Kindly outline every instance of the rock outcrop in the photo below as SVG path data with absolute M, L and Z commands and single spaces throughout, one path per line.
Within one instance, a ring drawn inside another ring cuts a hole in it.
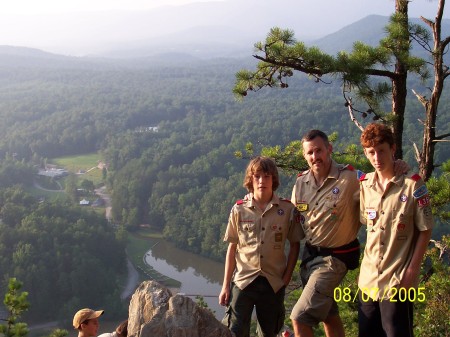
M 133 295 L 129 305 L 128 337 L 232 337 L 231 333 L 224 325 L 219 322 L 209 310 L 199 307 L 194 301 L 187 297 L 180 295 L 172 295 L 171 291 L 154 281 L 144 281 L 137 289 Z

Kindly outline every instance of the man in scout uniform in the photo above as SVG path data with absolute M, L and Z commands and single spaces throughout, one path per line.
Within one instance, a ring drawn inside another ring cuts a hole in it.
M 323 322 L 326 336 L 345 336 L 342 322 L 339 316 L 337 305 L 333 298 L 335 288 L 339 286 L 348 269 L 353 269 L 357 267 L 359 262 L 359 243 L 356 238 L 360 226 L 358 214 L 359 208 L 359 184 L 356 171 L 350 166 L 338 164 L 331 159 L 332 147 L 325 133 L 319 130 L 311 130 L 302 138 L 303 154 L 311 169 L 299 175 L 293 188 L 291 200 L 301 213 L 301 221 L 306 239 L 305 246 L 302 256 L 302 261 L 300 274 L 303 286 L 303 292 L 294 307 L 290 316 L 296 337 L 306 337 L 313 336 L 313 329 L 319 322 Z
M 389 128 L 382 124 L 369 124 L 361 135 L 361 143 L 364 148 L 364 152 L 376 171 L 360 177 L 361 191 L 360 211 L 362 223 L 367 226 L 367 241 L 361 266 L 358 284 L 360 299 L 358 312 L 359 324 L 359 337 L 381 336 L 394 337 L 413 336 L 413 301 L 420 297 L 417 288 L 421 264 L 431 236 L 433 221 L 429 195 L 425 184 L 418 174 L 396 175 L 394 171 L 394 159 L 395 147 L 393 134 Z
M 92 337 L 97 336 L 98 329 L 99 327 L 99 323 L 98 319 L 104 312 L 104 310 L 97 311 L 87 308 L 85 308 L 78 311 L 74 316 L 73 320 L 73 324 L 74 328 L 78 330 L 78 337 Z
M 289 200 L 280 199 L 274 192 L 279 185 L 279 178 L 277 168 L 274 162 L 266 157 L 258 157 L 250 161 L 245 174 L 244 185 L 250 193 L 244 200 L 239 200 L 232 208 L 224 239 L 229 243 L 226 256 L 223 286 L 219 298 L 219 304 L 229 306 L 227 311 L 228 317 L 227 323 L 231 331 L 238 337 L 248 337 L 250 333 L 250 324 L 254 306 L 258 322 L 258 332 L 260 336 L 275 337 L 283 326 L 285 313 L 284 302 L 285 287 L 289 284 L 299 253 L 300 241 L 303 237 L 300 224 L 299 214 Z M 286 257 L 285 250 L 285 241 L 289 241 L 289 250 Z

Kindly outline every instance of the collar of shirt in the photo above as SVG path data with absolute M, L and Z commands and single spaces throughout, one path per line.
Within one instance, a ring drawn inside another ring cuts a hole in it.
M 368 184 L 368 186 L 372 188 L 376 188 L 377 184 L 377 173 L 375 172 L 373 172 L 373 174 L 368 175 L 368 180 L 367 178 Z M 398 186 L 402 186 L 404 182 L 405 178 L 405 175 L 401 174 L 402 175 L 393 176 L 395 177 L 391 178 L 390 183 L 392 183 Z
M 340 173 L 338 164 L 333 160 L 332 159 L 330 170 L 327 177 L 324 181 L 325 181 L 328 179 L 333 179 L 337 180 L 339 177 L 339 175 Z M 308 173 L 304 175 L 304 181 L 307 182 L 314 181 L 314 177 L 312 171 L 308 169 Z
M 270 205 L 278 205 L 280 204 L 280 200 L 278 196 L 274 193 L 273 193 L 271 201 L 267 204 Z M 254 201 L 253 197 L 245 203 L 245 206 L 249 208 L 256 207 L 256 205 Z

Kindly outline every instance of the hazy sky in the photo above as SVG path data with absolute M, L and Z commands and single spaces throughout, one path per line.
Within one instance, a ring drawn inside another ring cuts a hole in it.
M 102 42 L 124 41 L 131 38 L 142 39 L 147 37 L 134 35 L 144 32 L 143 25 L 139 26 L 136 22 L 125 23 L 125 19 L 137 20 L 136 13 L 142 14 L 162 6 L 181 6 L 199 2 L 228 2 L 234 4 L 237 11 L 248 11 L 248 23 L 241 24 L 251 25 L 254 7 L 284 6 L 287 10 L 281 15 L 270 17 L 270 10 L 266 10 L 271 26 L 276 25 L 286 28 L 282 24 L 296 22 L 295 31 L 309 32 L 316 37 L 331 33 L 370 14 L 376 14 L 388 16 L 394 11 L 394 0 L 248 0 L 210 0 L 206 1 L 182 0 L 1 0 L 0 5 L 0 45 L 9 45 L 39 48 L 48 51 L 76 55 L 94 53 L 101 43 L 99 37 L 103 38 Z M 413 0 L 409 6 L 410 17 L 426 16 L 434 19 L 437 6 L 436 0 Z M 177 17 L 176 22 L 159 22 L 153 18 L 152 34 L 158 31 L 173 32 L 177 29 L 186 29 L 182 25 L 184 18 Z M 205 21 L 205 14 L 199 12 L 184 19 L 192 23 Z M 444 17 L 449 18 L 450 9 L 446 8 Z M 114 24 L 120 20 L 120 26 Z
M 38 14 L 61 13 L 91 11 L 120 10 L 145 10 L 167 5 L 181 5 L 196 2 L 192 0 L 16 0 L 10 1 L 4 0 L 0 5 L 0 9 L 3 14 L 18 14 L 33 15 Z M 210 1 L 223 1 L 221 0 L 207 0 Z

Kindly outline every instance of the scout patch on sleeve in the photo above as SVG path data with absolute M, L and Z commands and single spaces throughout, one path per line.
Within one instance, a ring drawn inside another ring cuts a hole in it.
M 362 171 L 358 170 L 356 171 L 357 173 L 357 179 L 360 180 L 363 176 L 363 180 L 365 177 L 365 173 Z
M 300 202 L 296 204 L 296 207 L 298 211 L 303 212 L 307 211 L 308 209 L 308 204 L 305 202 Z
M 417 200 L 418 207 L 422 208 L 426 207 L 430 205 L 430 198 L 428 194 L 425 195 L 418 199 Z
M 428 192 L 426 185 L 423 185 L 421 186 L 413 192 L 413 196 L 415 199 L 419 199 L 429 193 Z

